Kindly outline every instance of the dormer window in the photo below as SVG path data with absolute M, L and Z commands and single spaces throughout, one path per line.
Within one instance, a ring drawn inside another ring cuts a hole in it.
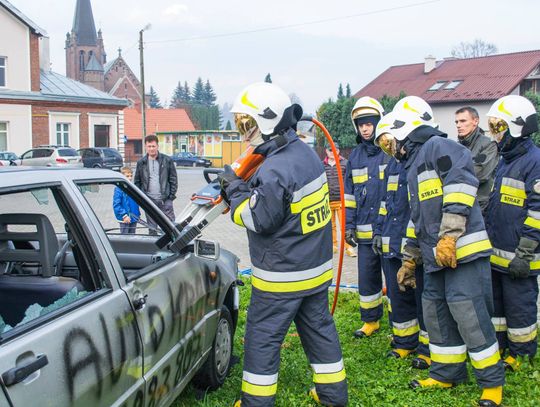
M 446 85 L 444 89 L 447 90 L 451 90 L 455 89 L 458 85 L 462 83 L 462 81 L 460 80 L 453 80 Z
M 429 91 L 436 91 L 440 89 L 445 85 L 447 81 L 437 81 L 436 83 L 431 86 L 428 90 Z
M 0 56 L 0 87 L 6 87 L 6 72 L 7 58 L 2 56 Z

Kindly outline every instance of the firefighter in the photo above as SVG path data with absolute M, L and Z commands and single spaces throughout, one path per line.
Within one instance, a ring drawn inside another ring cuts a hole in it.
M 346 170 L 345 189 L 345 203 L 347 208 L 346 231 L 346 241 L 353 246 L 358 246 L 358 281 L 360 300 L 360 315 L 364 325 L 353 334 L 358 338 L 369 337 L 379 330 L 381 317 L 383 313 L 382 300 L 382 283 L 381 256 L 373 252 L 371 247 L 372 243 L 374 225 L 377 219 L 380 203 L 385 193 L 384 184 L 384 171 L 389 160 L 379 147 L 374 144 L 375 129 L 384 112 L 383 108 L 378 101 L 367 96 L 357 100 L 351 113 L 351 118 L 357 135 L 356 140 L 358 144 L 350 155 Z
M 256 139 L 262 141 L 253 152 L 266 158 L 249 181 L 242 181 L 228 165 L 220 176 L 222 192 L 230 204 L 232 221 L 247 229 L 252 269 L 252 293 L 247 318 L 244 349 L 244 367 L 242 385 L 242 398 L 236 406 L 274 406 L 280 360 L 280 348 L 290 325 L 294 321 L 313 372 L 314 388 L 309 392 L 313 398 L 328 406 L 345 406 L 348 400 L 347 384 L 340 345 L 334 322 L 328 308 L 328 289 L 333 278 L 331 217 L 326 176 L 322 163 L 310 147 L 299 140 L 295 132 L 297 122 L 302 114 L 301 106 L 292 103 L 286 93 L 273 83 L 255 83 L 242 90 L 232 108 L 237 129 L 243 134 L 249 135 L 252 145 Z M 260 137 L 253 137 L 253 131 L 260 133 Z
M 392 157 L 386 168 L 385 173 L 386 196 L 381 203 L 378 218 L 373 237 L 373 251 L 382 255 L 382 264 L 386 282 L 389 314 L 389 318 L 393 333 L 392 350 L 388 352 L 388 357 L 404 358 L 416 350 L 417 355 L 412 362 L 413 368 L 424 369 L 429 368 L 430 362 L 428 345 L 429 341 L 421 310 L 422 275 L 423 271 L 421 264 L 415 268 L 416 288 L 407 288 L 397 282 L 397 272 L 401 266 L 402 251 L 408 238 L 415 239 L 414 227 L 410 219 L 410 213 L 407 190 L 407 173 L 402 163 Z M 392 112 L 383 117 L 377 126 L 375 144 L 379 145 L 379 140 L 389 132 L 395 118 Z M 432 114 L 429 105 L 420 99 L 421 103 L 414 100 L 404 102 L 408 105 L 410 101 L 416 107 Z M 426 123 L 433 123 L 432 115 Z
M 497 100 L 488 112 L 490 131 L 497 143 L 501 158 L 496 174 L 495 183 L 490 196 L 486 220 L 488 233 L 494 248 L 494 253 L 491 258 L 494 302 L 495 310 L 493 319 L 501 350 L 508 349 L 509 353 L 504 360 L 505 367 L 511 371 L 519 368 L 518 356 L 535 356 L 537 348 L 537 309 L 538 287 L 537 277 L 540 273 L 540 152 L 529 136 L 538 130 L 537 113 L 532 103 L 522 96 L 510 95 Z
M 395 112 L 396 118 L 391 128 L 393 139 L 382 140 L 378 143 L 403 162 L 406 169 L 412 220 L 415 226 L 417 241 L 407 240 L 402 266 L 398 271 L 398 280 L 409 286 L 414 286 L 414 270 L 421 256 L 424 269 L 424 286 L 422 296 L 424 318 L 428 333 L 431 364 L 428 379 L 411 381 L 412 388 L 427 387 L 447 388 L 467 380 L 466 358 L 468 352 L 478 384 L 483 390 L 478 406 L 499 406 L 502 401 L 502 387 L 504 383 L 504 372 L 494 328 L 490 318 L 493 306 L 489 265 L 491 245 L 484 227 L 484 222 L 476 197 L 478 185 L 470 152 L 463 146 L 447 139 L 445 134 L 427 124 L 417 115 L 401 109 Z

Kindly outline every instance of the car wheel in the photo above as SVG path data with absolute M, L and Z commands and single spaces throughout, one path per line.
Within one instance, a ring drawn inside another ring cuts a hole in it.
M 101 168 L 101 165 L 97 164 L 95 164 L 95 166 L 94 164 L 92 168 Z
M 199 371 L 193 378 L 193 384 L 197 387 L 206 390 L 215 390 L 223 384 L 230 370 L 233 347 L 233 333 L 234 331 L 232 319 L 229 309 L 223 305 L 221 311 L 213 344 L 208 357 L 204 364 Z

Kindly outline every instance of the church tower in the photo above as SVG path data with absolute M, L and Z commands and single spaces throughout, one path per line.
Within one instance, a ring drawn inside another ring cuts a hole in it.
M 104 91 L 104 66 L 106 63 L 106 57 L 101 30 L 96 31 L 90 0 L 77 0 L 71 33 L 67 33 L 65 46 L 66 54 L 66 76 L 102 91 Z

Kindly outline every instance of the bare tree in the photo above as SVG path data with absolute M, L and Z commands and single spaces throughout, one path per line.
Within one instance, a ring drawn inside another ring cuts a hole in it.
M 486 42 L 480 39 L 476 39 L 472 42 L 461 42 L 457 45 L 452 48 L 451 53 L 453 57 L 462 59 L 465 58 L 472 58 L 492 55 L 498 52 L 497 46 L 495 44 Z

